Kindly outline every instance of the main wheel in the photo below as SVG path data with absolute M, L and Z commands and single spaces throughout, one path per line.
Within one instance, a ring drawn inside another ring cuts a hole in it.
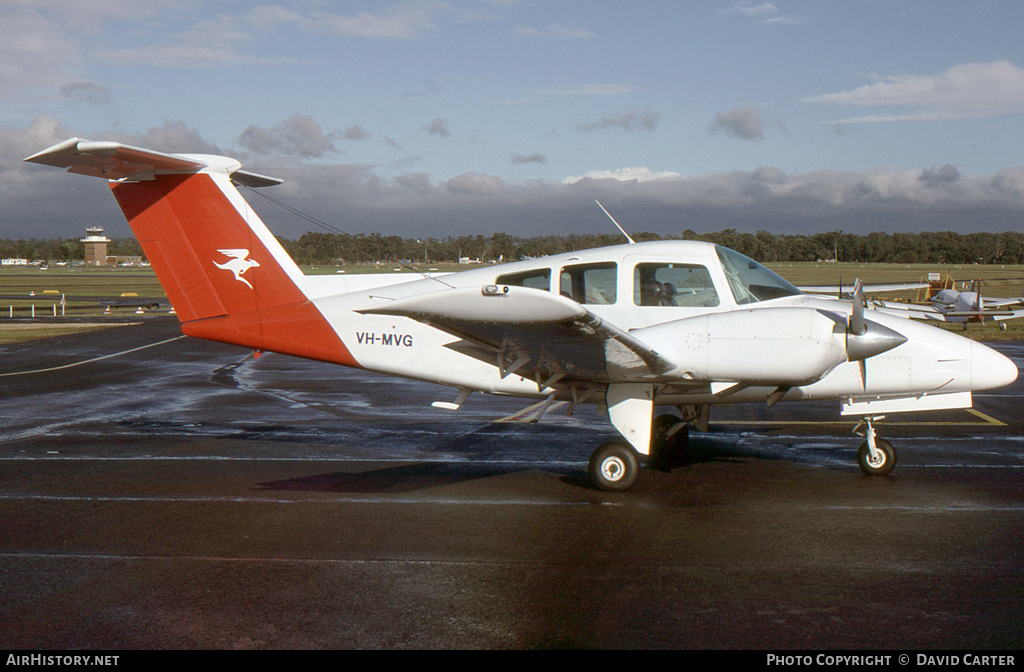
M 652 423 L 649 466 L 659 469 L 669 469 L 678 462 L 688 442 L 689 426 L 685 425 L 669 438 L 667 434 L 671 428 L 683 421 L 679 416 L 667 413 L 655 417 Z
M 619 492 L 628 490 L 634 485 L 639 475 L 640 464 L 636 454 L 630 446 L 619 442 L 611 442 L 602 445 L 593 453 L 589 463 L 589 473 L 591 480 L 598 489 Z
M 878 459 L 873 459 L 867 441 L 863 442 L 858 451 L 858 463 L 864 473 L 874 476 L 883 476 L 888 474 L 896 467 L 896 452 L 891 443 L 883 439 L 876 438 L 875 442 L 879 455 Z

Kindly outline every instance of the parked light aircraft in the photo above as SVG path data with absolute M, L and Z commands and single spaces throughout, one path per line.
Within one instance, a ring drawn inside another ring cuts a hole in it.
M 946 279 L 946 288 L 936 289 L 931 283 L 897 283 L 862 285 L 863 294 L 882 293 L 912 290 L 928 290 L 928 296 L 923 302 L 920 296 L 918 302 L 910 303 L 870 299 L 868 306 L 877 310 L 915 319 L 966 324 L 1002 321 L 1024 317 L 1024 296 L 1011 298 L 981 296 L 981 280 L 974 280 L 969 290 L 966 283 L 957 291 L 951 279 Z M 811 294 L 833 294 L 840 297 L 851 298 L 851 291 L 844 292 L 843 286 L 800 286 L 801 291 Z
M 904 312 L 912 318 L 967 324 L 1002 321 L 1024 317 L 1024 297 L 986 297 L 981 294 L 981 280 L 975 280 L 970 289 L 957 290 L 952 288 L 940 290 L 931 297 L 928 304 L 908 304 L 885 301 L 872 301 L 872 306 L 889 311 Z
M 860 417 L 865 439 L 858 452 L 858 464 L 868 474 L 885 475 L 896 465 L 893 445 L 876 436 L 873 422 L 886 413 L 971 407 L 973 391 L 1008 386 L 1019 374 L 1013 362 L 991 348 L 928 325 L 866 309 L 859 288 L 853 301 L 809 296 L 756 262 L 729 249 L 701 242 L 665 241 L 612 246 L 414 280 L 389 275 L 305 276 L 234 187 L 270 186 L 281 181 L 245 171 L 235 159 L 205 155 L 171 155 L 109 142 L 94 142 L 73 138 L 25 159 L 106 180 L 165 289 L 186 335 L 433 382 L 455 388 L 455 400 L 434 405 L 456 410 L 473 391 L 531 398 L 537 420 L 553 405 L 599 404 L 623 439 L 596 448 L 588 472 L 598 489 L 627 490 L 636 480 L 642 458 L 654 458 L 687 435 L 688 422 L 706 430 L 711 405 L 837 398 L 844 416 Z M 654 417 L 655 407 L 675 407 L 680 413 Z

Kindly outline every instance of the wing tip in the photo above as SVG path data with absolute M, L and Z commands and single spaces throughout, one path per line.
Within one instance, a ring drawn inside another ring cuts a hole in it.
M 73 137 L 52 146 L 24 159 L 23 162 L 31 162 L 46 165 L 54 165 L 61 166 L 56 162 L 66 155 L 70 155 L 78 151 L 79 144 L 87 141 L 77 137 Z

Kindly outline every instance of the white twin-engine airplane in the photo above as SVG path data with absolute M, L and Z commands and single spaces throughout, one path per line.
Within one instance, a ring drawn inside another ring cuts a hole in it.
M 221 156 L 165 154 L 109 142 L 92 142 L 73 138 L 25 160 L 106 179 L 167 294 L 186 335 L 432 382 L 456 388 L 456 400 L 433 405 L 456 410 L 472 391 L 532 398 L 536 421 L 553 405 L 599 404 L 624 440 L 600 445 L 590 459 L 589 474 L 598 489 L 625 490 L 635 484 L 641 459 L 654 459 L 685 442 L 690 422 L 706 430 L 710 405 L 819 399 L 839 399 L 842 415 L 860 417 L 865 431 L 857 459 L 865 473 L 884 476 L 896 465 L 892 444 L 876 436 L 872 422 L 887 413 L 972 407 L 972 391 L 1003 387 L 1019 375 L 1013 361 L 980 343 L 908 319 L 865 309 L 860 291 L 852 301 L 810 296 L 754 261 L 722 246 L 696 242 L 668 241 L 613 246 L 415 280 L 387 275 L 305 276 L 234 187 L 270 186 L 281 181 L 241 170 L 238 161 Z M 675 407 L 680 412 L 654 416 L 655 407 Z

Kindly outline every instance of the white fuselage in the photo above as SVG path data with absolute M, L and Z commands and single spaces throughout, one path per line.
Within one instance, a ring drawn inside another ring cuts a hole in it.
M 813 337 L 802 325 L 786 320 L 786 311 L 758 314 L 768 308 L 810 309 L 791 313 L 828 314 L 840 320 L 851 314 L 851 301 L 798 294 L 738 305 L 736 292 L 712 244 L 667 241 L 610 247 L 470 270 L 434 278 L 409 281 L 403 276 L 308 277 L 305 290 L 363 368 L 451 386 L 494 393 L 539 397 L 551 391 L 522 376 L 503 377 L 494 365 L 447 348 L 459 338 L 410 318 L 355 313 L 393 301 L 455 287 L 474 287 L 506 283 L 533 274 L 534 282 L 542 282 L 545 271 L 550 284 L 542 289 L 570 293 L 577 269 L 596 268 L 594 296 L 580 296 L 587 310 L 645 342 L 680 366 L 656 380 L 663 385 L 657 403 L 718 403 L 763 400 L 780 385 L 788 387 L 783 399 L 863 398 L 968 392 L 1007 385 L 1018 375 L 1015 365 L 992 349 L 932 326 L 868 310 L 865 317 L 906 336 L 906 343 L 866 360 L 863 366 L 835 354 L 845 346 L 842 330 Z M 693 293 L 668 305 L 643 305 L 641 275 L 649 269 L 677 273 L 684 268 L 702 283 Z M 713 388 L 694 386 L 699 382 L 719 384 L 742 380 L 755 381 L 726 397 L 717 396 Z M 716 333 L 703 333 L 694 318 L 728 313 L 737 317 L 716 318 Z M 710 349 L 704 370 L 688 366 L 701 348 Z M 835 362 L 815 378 L 813 358 Z M 778 371 L 794 372 L 792 378 L 779 378 Z M 738 329 L 720 327 L 734 320 Z M 741 318 L 751 320 L 742 328 Z

